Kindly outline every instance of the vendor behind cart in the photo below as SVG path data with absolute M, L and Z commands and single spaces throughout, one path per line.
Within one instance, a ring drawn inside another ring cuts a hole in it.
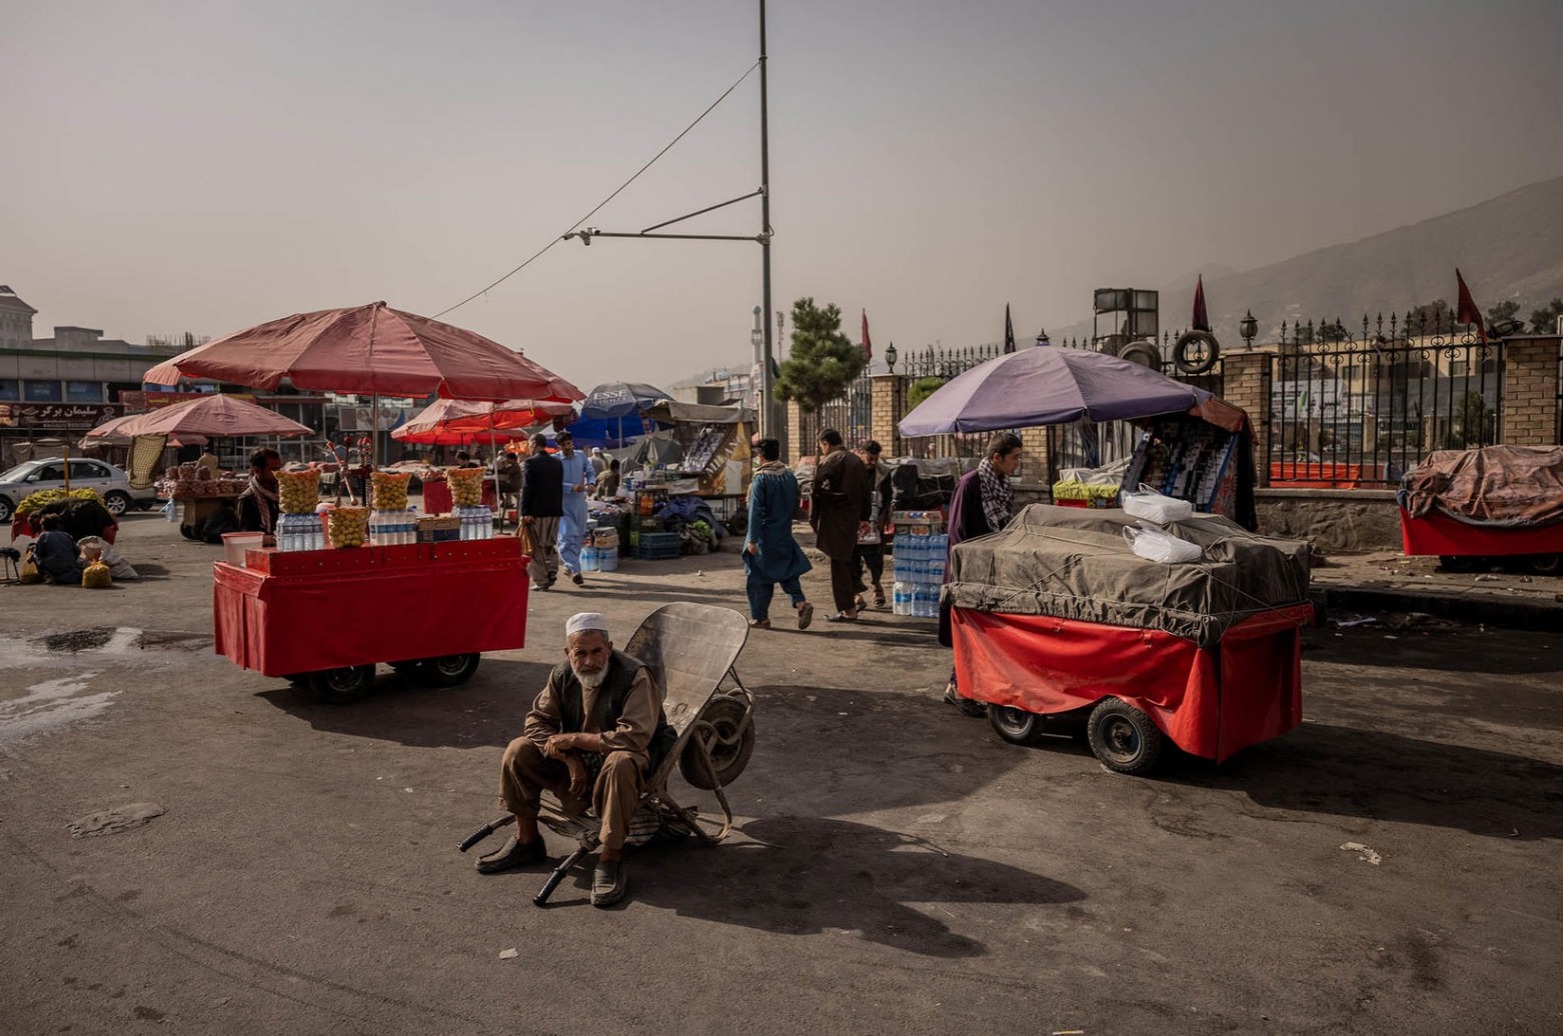
M 238 499 L 239 525 L 241 531 L 262 532 L 268 536 L 273 534 L 280 506 L 276 473 L 284 466 L 280 455 L 274 448 L 260 448 L 253 452 L 250 458 L 249 485 Z

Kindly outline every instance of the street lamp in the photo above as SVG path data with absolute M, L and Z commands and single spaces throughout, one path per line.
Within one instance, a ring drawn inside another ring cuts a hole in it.
M 1257 332 L 1257 321 L 1250 308 L 1239 324 L 1240 336 L 1245 340 L 1245 351 L 1252 351 L 1252 344 Z
M 885 358 L 889 374 L 893 374 L 895 364 L 898 358 L 898 352 L 892 340 L 885 351 Z
M 1039 330 L 1035 340 L 1035 347 L 1051 346 L 1051 341 L 1044 328 Z

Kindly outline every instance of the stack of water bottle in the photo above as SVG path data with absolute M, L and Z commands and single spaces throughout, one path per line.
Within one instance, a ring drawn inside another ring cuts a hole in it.
M 302 514 L 282 513 L 278 515 L 274 531 L 278 551 L 300 551 L 325 549 L 327 540 L 320 515 L 313 513 Z
M 401 510 L 377 510 L 370 512 L 370 540 L 376 546 L 409 545 L 417 542 L 416 511 L 415 507 Z
M 938 616 L 940 590 L 945 574 L 947 537 L 944 533 L 902 531 L 898 529 L 893 546 L 893 612 L 897 615 L 934 618 Z
M 493 514 L 487 505 L 454 506 L 452 514 L 460 520 L 460 532 L 459 539 L 463 541 L 474 540 L 488 540 L 494 537 Z

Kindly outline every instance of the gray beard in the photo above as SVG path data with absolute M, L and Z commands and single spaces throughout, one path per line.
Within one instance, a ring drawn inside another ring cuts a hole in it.
M 584 689 L 589 690 L 596 690 L 603 682 L 606 676 L 607 665 L 594 672 L 587 673 L 577 668 L 572 664 L 571 668 L 573 673 Z

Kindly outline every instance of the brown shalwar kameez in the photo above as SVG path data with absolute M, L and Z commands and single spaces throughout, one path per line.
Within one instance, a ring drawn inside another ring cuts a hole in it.
M 607 750 L 588 800 L 570 794 L 568 769 L 563 762 L 544 756 L 543 747 L 549 737 L 566 732 L 559 700 L 561 673 L 570 674 L 567 665 L 554 670 L 525 720 L 524 735 L 508 744 L 502 761 L 500 790 L 503 807 L 516 816 L 537 818 L 541 790 L 554 791 L 566 813 L 584 813 L 588 804 L 601 820 L 601 844 L 611 850 L 622 848 L 649 770 L 651 742 L 660 722 L 663 694 L 643 665 L 636 670 L 616 723 L 598 723 L 598 699 L 615 676 L 614 668 L 634 664 L 632 659 L 615 650 L 610 657 L 603 687 L 593 691 L 568 678 L 581 696 L 582 732 L 600 734 Z
M 854 612 L 856 593 L 856 552 L 859 524 L 869 519 L 872 487 L 868 470 L 857 456 L 843 449 L 836 449 L 821 459 L 815 470 L 810 499 L 810 522 L 816 533 L 816 547 L 829 558 L 833 600 L 838 612 Z

